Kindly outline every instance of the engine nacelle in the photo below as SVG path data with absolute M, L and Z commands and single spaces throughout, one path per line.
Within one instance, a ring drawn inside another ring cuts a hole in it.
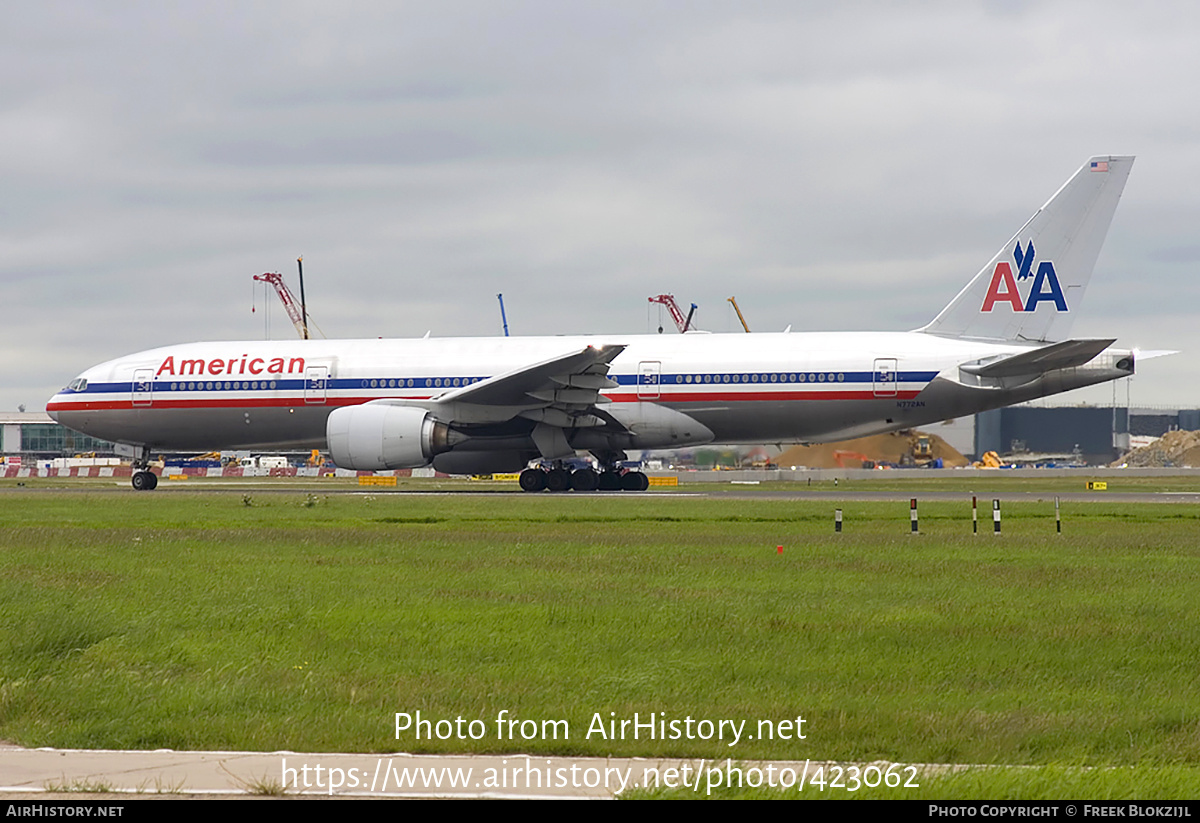
M 328 416 L 326 431 L 330 454 L 336 465 L 342 468 L 360 470 L 385 470 L 427 466 L 434 456 L 449 449 L 451 432 L 446 424 L 432 418 L 426 410 L 420 408 L 376 403 L 337 408 Z

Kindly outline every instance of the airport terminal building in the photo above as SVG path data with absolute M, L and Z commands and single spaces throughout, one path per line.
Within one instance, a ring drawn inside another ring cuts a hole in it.
M 76 432 L 57 423 L 44 412 L 0 412 L 0 450 L 6 458 L 17 457 L 27 460 L 59 457 L 93 453 L 97 456 L 115 456 L 113 444 Z

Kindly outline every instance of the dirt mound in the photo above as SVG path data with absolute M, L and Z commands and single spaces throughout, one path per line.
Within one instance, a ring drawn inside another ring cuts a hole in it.
M 946 468 L 968 465 L 966 458 L 939 436 L 923 432 L 881 434 L 832 443 L 791 447 L 773 460 L 779 467 L 804 466 L 811 468 L 859 468 L 862 464 L 862 458 L 844 454 L 840 465 L 834 452 L 842 451 L 859 454 L 876 463 L 885 462 L 900 465 L 905 454 L 910 456 L 918 435 L 930 437 L 932 457 L 942 459 Z
M 1126 465 L 1132 467 L 1200 467 L 1200 431 L 1191 431 L 1175 430 L 1167 433 L 1160 438 L 1145 446 L 1132 451 L 1124 457 L 1111 464 L 1117 466 Z

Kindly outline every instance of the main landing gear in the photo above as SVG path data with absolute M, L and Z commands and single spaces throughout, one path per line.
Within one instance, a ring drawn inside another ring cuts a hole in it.
M 634 470 L 621 471 L 614 467 L 610 467 L 598 472 L 589 468 L 570 470 L 558 464 L 549 469 L 535 468 L 527 468 L 519 475 L 519 483 L 522 490 L 528 492 L 536 492 L 547 490 L 552 492 L 579 491 L 645 491 L 649 486 L 649 479 L 644 473 Z

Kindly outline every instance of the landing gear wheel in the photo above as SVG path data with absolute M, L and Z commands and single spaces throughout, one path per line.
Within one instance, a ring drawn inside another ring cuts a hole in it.
M 552 492 L 563 492 L 571 489 L 571 475 L 566 469 L 552 469 L 546 473 L 546 488 Z
M 547 482 L 546 473 L 540 469 L 531 468 L 523 470 L 519 477 L 519 484 L 522 490 L 526 492 L 539 492 L 545 489 Z
M 571 473 L 571 485 L 574 490 L 587 492 L 596 490 L 598 483 L 598 475 L 590 469 L 577 469 Z
M 621 490 L 622 486 L 621 476 L 615 471 L 607 470 L 599 473 L 597 488 L 601 491 L 617 491 Z
M 146 471 L 150 481 L 149 490 L 153 490 L 157 487 L 158 483 L 158 476 L 152 472 Z
M 135 491 L 140 491 L 151 490 L 155 488 L 157 479 L 151 472 L 142 470 L 136 472 L 132 475 L 131 482 L 132 486 Z
M 629 471 L 621 477 L 621 489 L 627 491 L 643 491 L 647 490 L 649 485 L 648 478 L 645 474 L 637 471 Z

